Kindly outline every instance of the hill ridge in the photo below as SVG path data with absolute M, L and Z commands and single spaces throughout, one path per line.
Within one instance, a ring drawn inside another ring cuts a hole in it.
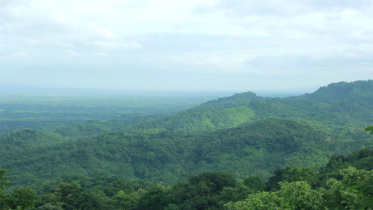
M 371 120 L 369 116 L 373 116 L 373 80 L 364 81 L 333 83 L 321 88 L 313 93 L 300 96 L 283 98 L 266 98 L 258 97 L 255 93 L 247 92 L 234 95 L 207 102 L 191 109 L 159 119 L 149 121 L 138 124 L 131 125 L 128 130 L 135 129 L 142 129 L 142 131 L 153 131 L 158 132 L 164 130 L 191 132 L 195 132 L 221 129 L 234 127 L 246 122 L 250 122 L 276 116 L 289 119 L 302 118 L 309 120 L 316 121 L 327 126 L 333 124 L 349 127 L 366 127 Z M 347 94 L 338 94 L 343 92 Z M 355 94 L 356 90 L 359 94 Z
M 8 168 L 12 165 L 14 180 L 23 180 L 28 176 L 35 176 L 41 170 L 51 171 L 40 176 L 41 180 L 54 178 L 54 171 L 67 174 L 76 173 L 90 175 L 99 172 L 107 172 L 111 174 L 122 175 L 127 177 L 161 181 L 165 183 L 175 182 L 181 174 L 196 174 L 213 170 L 232 170 L 244 176 L 251 174 L 256 174 L 265 177 L 269 176 L 273 170 L 279 167 L 294 166 L 313 166 L 317 164 L 324 164 L 332 154 L 349 152 L 369 143 L 369 141 L 353 142 L 340 142 L 323 129 L 306 121 L 276 118 L 270 118 L 237 127 L 193 135 L 174 132 L 166 132 L 154 134 L 129 134 L 125 132 L 108 133 L 98 136 L 83 138 L 77 140 L 71 139 L 60 144 L 46 146 L 37 148 L 33 147 L 19 148 L 6 144 L 1 144 L 0 151 L 8 150 L 7 155 L 3 157 L 0 163 L 0 168 Z

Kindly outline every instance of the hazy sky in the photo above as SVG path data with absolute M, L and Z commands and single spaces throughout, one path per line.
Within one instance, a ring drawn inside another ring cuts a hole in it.
M 306 88 L 321 86 L 334 82 L 373 79 L 373 0 L 206 0 L 145 0 L 141 1 L 109 0 L 0 0 L 0 83 L 52 87 L 94 88 L 144 90 L 260 90 Z

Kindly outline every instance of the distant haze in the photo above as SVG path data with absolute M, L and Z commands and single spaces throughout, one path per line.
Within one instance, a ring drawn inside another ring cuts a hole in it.
M 31 86 L 9 85 L 0 84 L 0 97 L 13 96 L 66 96 L 66 97 L 73 96 L 79 96 L 88 97 L 92 96 L 97 97 L 119 97 L 136 96 L 143 97 L 141 96 L 162 97 L 201 97 L 205 99 L 212 100 L 222 97 L 227 97 L 237 93 L 248 92 L 243 90 L 204 90 L 139 90 L 117 89 L 73 88 L 46 88 Z M 317 89 L 296 89 L 276 90 L 252 90 L 249 92 L 253 92 L 257 95 L 263 97 L 282 97 L 295 96 L 313 92 Z M 2 99 L 0 98 L 0 103 Z
M 140 1 L 120 0 L 0 0 L 0 83 L 5 87 L 75 88 L 147 91 L 249 91 L 265 94 L 270 90 L 280 92 L 311 92 L 332 82 L 373 79 L 373 0 L 330 0 L 286 0 L 282 1 L 272 0 L 263 1 L 245 0 L 183 0 L 144 0 Z

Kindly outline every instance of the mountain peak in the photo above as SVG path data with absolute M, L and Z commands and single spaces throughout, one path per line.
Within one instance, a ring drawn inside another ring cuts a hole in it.
M 227 106 L 230 106 L 234 104 L 235 106 L 237 105 L 241 105 L 248 104 L 250 101 L 262 99 L 255 94 L 255 93 L 248 91 L 249 92 L 240 93 L 236 93 L 232 96 L 225 97 L 221 98 L 219 98 L 216 100 L 206 102 L 205 104 L 219 104 Z
M 321 101 L 321 100 L 325 101 L 345 98 L 356 97 L 373 96 L 373 80 L 366 80 L 366 81 L 344 82 L 332 83 L 324 87 L 320 87 L 317 91 L 311 94 L 306 95 L 307 99 L 317 100 Z

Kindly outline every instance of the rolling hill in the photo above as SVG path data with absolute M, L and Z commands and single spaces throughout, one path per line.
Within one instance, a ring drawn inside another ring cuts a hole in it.
M 52 135 L 48 132 L 25 130 L 14 133 L 7 137 L 0 137 L 0 151 L 3 155 L 0 164 L 0 168 L 12 168 L 11 178 L 15 184 L 30 184 L 27 180 L 34 180 L 38 184 L 52 180 L 63 174 L 79 174 L 91 176 L 100 172 L 134 178 L 158 181 L 168 184 L 175 183 L 180 177 L 209 171 L 224 170 L 234 171 L 239 178 L 255 174 L 267 178 L 275 169 L 290 166 L 315 166 L 325 164 L 330 156 L 336 153 L 348 153 L 369 145 L 373 144 L 373 139 L 367 134 L 365 138 L 347 141 L 340 140 L 327 131 L 307 121 L 276 118 L 271 118 L 250 123 L 245 123 L 237 127 L 199 134 L 185 134 L 178 132 L 162 132 L 155 134 L 130 134 L 123 132 L 109 133 L 92 137 L 82 138 L 77 140 L 68 138 L 63 139 L 57 134 Z M 47 139 L 49 143 L 45 144 Z
M 172 131 L 193 132 L 216 130 L 226 128 L 231 128 L 247 122 L 252 122 L 272 117 L 278 117 L 292 119 L 303 119 L 315 122 L 330 129 L 334 130 L 334 134 L 343 133 L 343 135 L 356 131 L 363 133 L 362 128 L 368 126 L 373 123 L 373 80 L 366 81 L 358 81 L 350 83 L 344 82 L 334 83 L 320 89 L 313 93 L 300 96 L 283 98 L 265 98 L 259 97 L 251 92 L 236 94 L 232 96 L 210 101 L 191 109 L 159 119 L 151 120 L 135 124 L 128 127 L 127 131 L 156 132 L 168 130 Z M 341 129 L 349 129 L 349 131 L 341 131 Z
M 281 98 L 267 98 L 259 97 L 252 92 L 242 93 L 208 102 L 194 108 L 161 118 L 152 117 L 127 121 L 116 120 L 100 121 L 91 120 L 87 123 L 68 126 L 46 131 L 26 129 L 0 136 L 0 168 L 14 169 L 9 175 L 15 184 L 27 184 L 34 183 L 36 187 L 40 188 L 64 174 L 78 174 L 90 176 L 100 173 L 158 181 L 162 183 L 171 184 L 184 177 L 209 171 L 224 170 L 234 171 L 235 175 L 240 178 L 250 175 L 258 175 L 267 179 L 275 169 L 287 167 L 300 166 L 316 167 L 325 164 L 333 154 L 346 154 L 373 144 L 373 138 L 365 132 L 363 128 L 373 124 L 373 80 L 348 83 L 336 83 L 321 88 L 314 93 L 295 97 Z

